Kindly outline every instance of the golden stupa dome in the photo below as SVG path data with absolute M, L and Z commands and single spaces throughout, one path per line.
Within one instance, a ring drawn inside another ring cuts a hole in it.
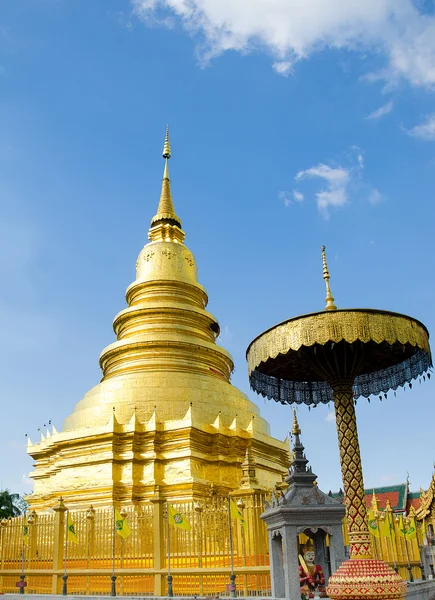
M 241 430 L 250 428 L 255 417 L 255 428 L 261 433 L 269 435 L 269 425 L 259 415 L 259 409 L 244 394 L 229 383 L 234 364 L 230 354 L 215 343 L 220 329 L 215 317 L 205 310 L 208 300 L 205 289 L 198 283 L 196 262 L 191 252 L 184 244 L 185 235 L 179 218 L 175 213 L 171 193 L 168 166 L 170 155 L 169 135 L 167 130 L 163 154 L 165 165 L 158 211 L 151 221 L 148 235 L 150 240 L 139 253 L 136 265 L 136 279 L 126 290 L 127 307 L 116 315 L 113 325 L 117 340 L 104 349 L 99 357 L 104 379 L 87 393 L 64 423 L 64 431 L 104 425 L 115 415 L 119 423 L 128 423 L 133 415 L 143 423 L 155 416 L 161 422 L 183 419 L 189 409 L 199 424 L 212 426 L 218 417 L 223 426 L 229 427 L 236 421 Z
M 127 306 L 115 316 L 113 324 L 116 340 L 102 351 L 100 361 L 103 377 L 100 383 L 87 392 L 64 422 L 62 431 L 42 436 L 38 443 L 28 445 L 28 452 L 34 460 L 34 493 L 26 498 L 34 510 L 46 510 L 62 494 L 70 507 L 107 506 L 117 502 L 145 502 L 161 494 L 166 498 L 208 498 L 211 492 L 225 495 L 237 488 L 272 490 L 288 470 L 289 458 L 288 441 L 279 441 L 270 436 L 268 423 L 260 416 L 258 407 L 229 382 L 234 365 L 230 354 L 216 343 L 219 332 L 218 322 L 206 309 L 208 299 L 205 289 L 198 283 L 195 259 L 184 243 L 185 234 L 172 202 L 168 168 L 170 154 L 169 137 L 166 131 L 164 151 L 165 166 L 158 209 L 150 224 L 149 241 L 139 253 L 136 268 L 136 278 L 126 290 Z M 248 450 L 255 466 L 252 477 L 245 476 L 242 467 Z

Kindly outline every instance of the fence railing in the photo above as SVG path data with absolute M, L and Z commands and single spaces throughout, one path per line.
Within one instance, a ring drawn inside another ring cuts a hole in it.
M 233 565 L 238 595 L 271 595 L 266 526 L 258 517 L 264 509 L 265 493 L 251 493 L 234 498 L 246 522 L 245 529 L 237 519 L 232 522 L 233 552 L 231 557 L 228 499 L 217 495 L 195 502 L 174 502 L 173 506 L 188 520 L 191 526 L 190 532 L 171 526 L 169 530 L 170 540 L 170 561 L 168 561 L 168 530 L 165 501 L 158 497 L 147 504 L 119 507 L 131 530 L 131 534 L 124 539 L 115 532 L 113 507 L 69 511 L 78 543 L 68 542 L 66 533 L 67 507 L 61 502 L 54 508 L 54 512 L 43 514 L 32 513 L 2 522 L 0 529 L 0 591 L 10 593 L 17 591 L 16 585 L 20 578 L 26 582 L 25 593 L 61 593 L 66 577 L 68 594 L 107 595 L 111 592 L 112 576 L 116 576 L 116 589 L 118 595 L 167 595 L 166 578 L 170 568 L 175 595 L 231 595 L 229 577 Z
M 107 595 L 111 593 L 112 577 L 116 576 L 116 590 L 118 595 L 150 595 L 161 596 L 167 594 L 167 576 L 169 569 L 173 578 L 173 593 L 178 596 L 231 596 L 230 579 L 232 564 L 236 578 L 236 594 L 240 596 L 271 596 L 271 590 L 266 526 L 260 518 L 269 495 L 249 490 L 233 497 L 246 522 L 246 528 L 237 520 L 232 520 L 233 542 L 233 556 L 231 552 L 228 501 L 227 497 L 215 495 L 193 502 L 173 502 L 173 506 L 188 520 L 191 526 L 190 532 L 170 525 L 170 560 L 168 564 L 168 531 L 165 500 L 157 494 L 151 501 L 140 505 L 117 506 L 131 528 L 131 535 L 124 539 L 115 532 L 113 508 L 91 508 L 70 511 L 78 543 L 66 542 L 67 507 L 61 502 L 48 513 L 36 513 L 1 521 L 0 526 L 0 592 L 12 593 L 17 591 L 16 582 L 25 581 L 25 593 L 60 594 L 66 580 L 69 595 Z M 414 578 L 421 578 L 420 560 L 421 533 L 406 546 L 398 533 L 392 538 L 373 539 L 376 556 L 397 567 L 400 575 L 409 580 L 409 565 Z

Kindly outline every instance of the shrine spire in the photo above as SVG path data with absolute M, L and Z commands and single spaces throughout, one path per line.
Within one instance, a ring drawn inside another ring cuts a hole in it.
M 299 435 L 301 434 L 301 430 L 297 419 L 296 411 L 294 408 L 293 413 L 293 425 L 292 434 L 295 435 Z

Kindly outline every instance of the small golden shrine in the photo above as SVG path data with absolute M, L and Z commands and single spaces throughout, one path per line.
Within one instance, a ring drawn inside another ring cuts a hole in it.
M 61 494 L 69 507 L 102 506 L 118 503 L 142 502 L 153 497 L 157 488 L 164 498 L 184 500 L 208 495 L 211 486 L 216 494 L 226 494 L 242 486 L 270 490 L 280 483 L 289 465 L 289 444 L 270 437 L 269 424 L 260 416 L 258 407 L 229 382 L 234 365 L 230 354 L 216 343 L 220 325 L 206 309 L 208 300 L 206 291 L 198 282 L 195 258 L 184 244 L 185 233 L 174 209 L 169 180 L 168 163 L 171 153 L 168 130 L 162 153 L 165 161 L 161 193 L 156 215 L 152 218 L 148 236 L 150 240 L 139 253 L 136 265 L 136 278 L 126 291 L 127 307 L 117 314 L 113 323 L 116 341 L 101 351 L 100 362 L 103 375 L 101 382 L 88 392 L 65 420 L 62 431 L 49 432 L 36 444 L 29 442 L 28 451 L 36 463 L 32 475 L 35 490 L 27 499 L 32 509 L 39 510 L 53 506 Z

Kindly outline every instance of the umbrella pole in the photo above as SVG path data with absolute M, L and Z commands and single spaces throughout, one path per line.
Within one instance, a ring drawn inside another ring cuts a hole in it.
M 406 593 L 406 584 L 396 572 L 384 562 L 373 558 L 371 539 L 366 518 L 366 508 L 361 461 L 356 422 L 356 418 L 352 385 L 352 380 L 339 380 L 331 383 L 335 407 L 341 466 L 346 508 L 351 560 L 345 561 L 329 579 L 327 590 L 328 596 L 334 600 L 374 600 L 381 597 L 391 600 L 404 600 Z
M 340 380 L 331 384 L 333 391 L 342 476 L 345 499 L 347 524 L 349 536 L 351 559 L 371 559 L 373 555 L 371 540 L 366 518 L 366 506 L 360 453 L 357 430 L 352 384 L 352 380 Z

